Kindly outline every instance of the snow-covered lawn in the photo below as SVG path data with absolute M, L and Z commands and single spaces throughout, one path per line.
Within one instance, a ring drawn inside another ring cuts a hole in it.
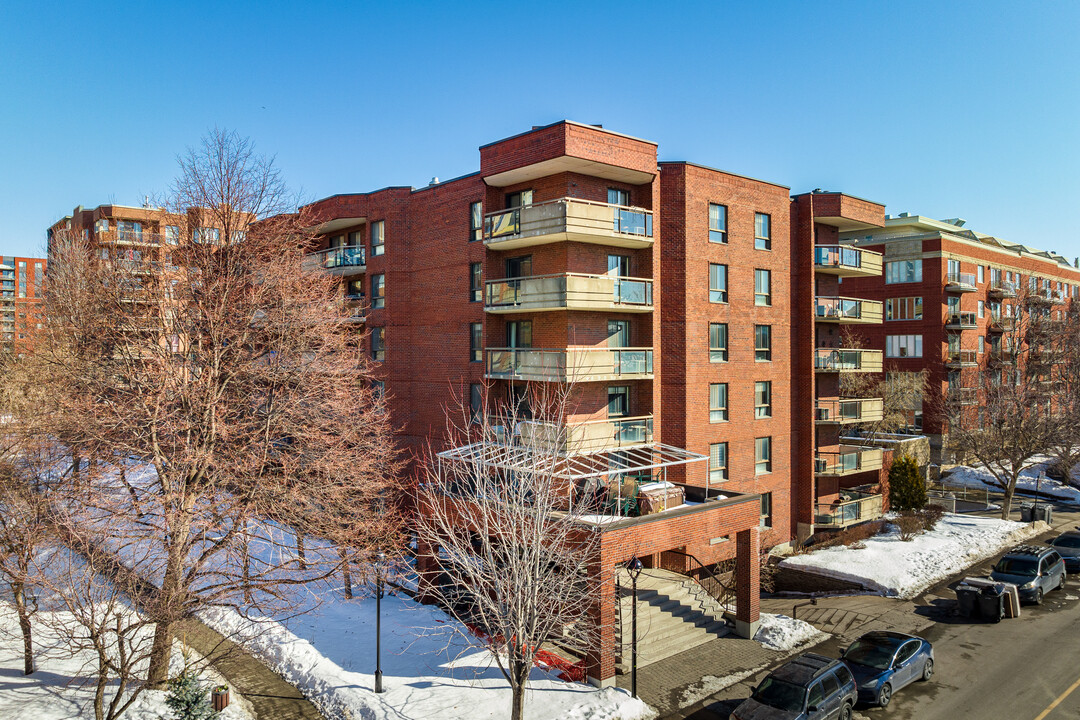
M 1070 484 L 1044 477 L 1041 481 L 1037 477 L 1052 463 L 1052 457 L 1040 455 L 1034 458 L 1035 462 L 1032 466 L 1022 471 L 1017 483 L 1017 490 L 1034 494 L 1037 488 L 1041 496 L 1048 497 L 1067 502 L 1080 504 L 1080 489 L 1075 485 L 1080 485 L 1079 466 L 1073 470 Z M 942 479 L 947 484 L 982 489 L 986 487 L 1001 490 L 991 474 L 982 464 L 973 466 L 958 466 L 949 471 Z
M 760 613 L 760 626 L 753 639 L 769 649 L 780 651 L 789 651 L 810 643 L 818 643 L 828 638 L 829 634 L 819 630 L 809 623 L 795 619 L 785 615 L 778 614 Z
M 838 546 L 787 558 L 780 565 L 859 583 L 883 595 L 909 598 L 971 565 L 1046 530 L 1045 522 L 1032 525 L 975 516 L 946 514 L 934 529 L 908 542 L 901 541 L 896 528 L 864 541 L 865 547 L 860 549 Z
M 442 611 L 402 596 L 386 595 L 382 602 L 382 665 L 385 693 L 374 694 L 376 601 L 371 597 L 349 600 L 328 589 L 319 608 L 281 623 L 266 619 L 258 628 L 227 609 L 207 611 L 201 616 L 211 626 L 240 643 L 299 688 L 330 718 L 414 720 L 477 720 L 509 716 L 510 689 L 487 653 L 469 648 L 456 631 L 464 629 Z M 526 699 L 526 717 L 531 719 L 606 720 L 634 720 L 654 715 L 646 704 L 615 688 L 600 689 L 559 679 L 557 671 L 533 670 Z
M 42 622 L 33 623 L 37 669 L 30 677 L 23 674 L 22 641 L 14 608 L 8 603 L 0 603 L 0 698 L 0 718 L 7 720 L 57 720 L 90 719 L 94 718 L 93 703 L 93 684 L 91 660 L 96 662 L 96 655 L 89 653 L 72 657 L 60 639 Z M 166 720 L 173 715 L 164 703 L 165 691 L 145 690 L 124 715 L 125 720 Z M 252 720 L 233 692 L 233 701 L 222 715 L 222 720 Z M 213 672 L 204 672 L 201 679 L 209 686 L 225 682 Z M 184 667 L 178 647 L 172 659 L 174 672 Z

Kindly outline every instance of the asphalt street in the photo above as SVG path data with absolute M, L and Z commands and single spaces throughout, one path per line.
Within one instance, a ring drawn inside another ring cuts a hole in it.
M 917 601 L 914 611 L 933 622 L 921 635 L 933 643 L 936 659 L 936 674 L 930 682 L 913 684 L 898 692 L 889 708 L 856 707 L 856 717 L 865 720 L 960 720 L 971 718 L 994 720 L 1080 720 L 1080 581 L 1080 577 L 1069 577 L 1064 590 L 1049 593 L 1041 606 L 1023 605 L 1021 617 L 990 624 L 957 616 L 950 588 L 941 587 Z M 685 717 L 694 720 L 724 720 L 764 676 L 763 672 L 716 694 Z M 843 643 L 835 638 L 814 647 L 812 651 L 837 658 Z M 990 561 L 970 569 L 967 574 L 984 575 L 989 571 Z

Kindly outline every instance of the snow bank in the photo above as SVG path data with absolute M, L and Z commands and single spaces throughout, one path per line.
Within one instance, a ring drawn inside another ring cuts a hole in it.
M 1072 503 L 1080 504 L 1080 490 L 1074 485 L 1045 477 L 1039 480 L 1039 473 L 1045 471 L 1052 461 L 1051 456 L 1039 455 L 1033 458 L 1034 464 L 1022 471 L 1017 483 L 1017 491 L 1034 494 L 1037 488 L 1041 496 Z M 1000 491 L 1000 487 L 984 464 L 973 466 L 958 466 L 949 471 L 943 478 L 945 484 L 982 489 L 987 487 Z M 1078 467 L 1072 473 L 1072 483 L 1078 482 L 1077 477 Z
M 761 613 L 759 629 L 753 639 L 769 649 L 779 651 L 789 651 L 806 644 L 821 642 L 828 638 L 829 634 L 822 632 L 810 624 L 781 614 Z
M 0 697 L 0 718 L 7 720 L 71 720 L 77 718 L 93 718 L 93 688 L 91 674 L 97 655 L 88 651 L 73 655 L 66 649 L 65 642 L 41 622 L 33 622 L 37 671 L 31 676 L 23 676 L 22 642 L 17 617 L 12 604 L 0 602 L 0 675 L 4 676 Z M 165 691 L 145 690 L 123 716 L 125 720 L 159 720 L 172 717 L 172 712 L 164 703 Z M 244 708 L 245 702 L 239 700 L 233 692 L 233 701 L 221 716 L 221 720 L 251 720 L 252 716 Z M 179 671 L 183 664 L 178 646 L 171 659 L 173 671 Z M 203 682 L 208 685 L 221 682 L 216 673 L 203 673 Z M 43 620 L 44 610 L 37 618 Z
M 908 542 L 901 541 L 895 527 L 890 531 L 864 541 L 865 548 L 853 549 L 841 545 L 783 559 L 781 565 L 859 583 L 886 596 L 909 598 L 971 565 L 1044 531 L 1047 526 L 1039 522 L 1035 528 L 1027 524 L 981 517 L 946 514 L 934 529 Z
M 372 597 L 346 600 L 328 590 L 319 608 L 281 623 L 267 618 L 252 622 L 227 609 L 206 610 L 200 615 L 206 623 L 238 642 L 296 686 L 330 718 L 381 720 L 437 718 L 444 720 L 476 720 L 508 717 L 511 690 L 488 653 L 471 648 L 464 640 L 465 629 L 439 609 L 389 594 L 382 601 L 382 663 L 384 694 L 373 692 L 375 661 L 375 602 Z M 654 715 L 647 705 L 622 690 L 562 681 L 552 672 L 537 668 L 531 674 L 524 713 L 528 719 L 567 718 L 573 720 L 636 720 Z

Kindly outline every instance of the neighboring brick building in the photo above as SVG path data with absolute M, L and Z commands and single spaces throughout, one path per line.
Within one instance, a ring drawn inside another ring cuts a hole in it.
M 845 278 L 843 289 L 883 304 L 884 324 L 861 329 L 868 347 L 883 349 L 886 372 L 914 372 L 927 368 L 931 395 L 943 394 L 959 405 L 977 405 L 978 373 L 985 369 L 988 356 L 1015 353 L 1019 347 L 1007 348 L 1015 305 L 1020 294 L 1029 306 L 1053 322 L 1061 320 L 1069 301 L 1080 296 L 1080 271 L 1060 255 L 1009 242 L 965 228 L 961 218 L 939 221 L 906 213 L 885 219 L 884 227 L 843 231 L 840 239 L 860 249 L 883 253 L 884 273 L 880 279 Z M 931 411 L 932 399 L 924 398 L 924 408 L 912 408 L 911 424 L 930 438 L 933 459 L 938 462 L 947 443 L 947 422 Z
M 0 348 L 21 356 L 33 345 L 36 332 L 43 327 L 42 304 L 47 261 L 43 258 L 3 256 L 0 260 Z

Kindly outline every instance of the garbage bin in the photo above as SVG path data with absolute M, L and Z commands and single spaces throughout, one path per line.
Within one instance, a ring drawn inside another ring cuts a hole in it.
M 979 592 L 977 588 L 965 584 L 957 585 L 956 591 L 959 613 L 961 616 L 969 618 L 978 613 L 979 609 L 978 604 Z
M 1052 506 L 1048 503 L 1040 503 L 1032 508 L 1032 521 L 1044 521 L 1048 524 L 1052 524 Z
M 1028 502 L 1020 505 L 1021 522 L 1033 522 L 1033 512 L 1034 506 Z
M 983 620 L 995 623 L 999 622 L 1004 617 L 1005 611 L 1005 590 L 1003 585 L 997 584 L 983 588 L 978 596 L 979 612 Z

